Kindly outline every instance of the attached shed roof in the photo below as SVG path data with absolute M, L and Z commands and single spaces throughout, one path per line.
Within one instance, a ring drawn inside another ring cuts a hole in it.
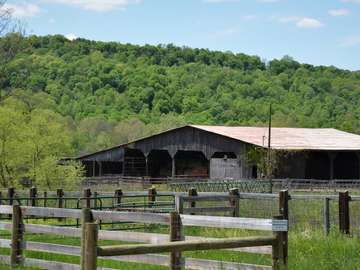
M 271 145 L 272 149 L 285 150 L 360 150 L 360 136 L 355 134 L 350 133 L 331 128 L 279 128 L 273 127 L 271 130 Z M 232 127 L 226 126 L 191 125 L 192 127 L 210 132 L 245 142 L 258 146 L 267 147 L 268 129 L 267 127 L 250 127 L 236 126 Z

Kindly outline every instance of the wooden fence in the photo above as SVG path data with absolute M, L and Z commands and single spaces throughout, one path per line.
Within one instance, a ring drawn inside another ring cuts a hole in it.
M 113 192 L 102 193 L 86 189 L 82 192 L 64 192 L 61 188 L 54 192 L 40 192 L 33 188 L 25 192 L 10 188 L 6 191 L 0 192 L 0 204 L 9 205 L 16 203 L 23 205 L 76 209 L 87 207 L 98 210 L 113 210 L 167 213 L 176 210 L 181 213 L 194 215 L 199 214 L 237 216 L 244 216 L 260 218 L 271 218 L 272 215 L 276 215 L 278 210 L 276 201 L 280 198 L 278 194 L 260 193 L 242 193 L 236 189 L 232 189 L 228 192 L 200 192 L 194 188 L 190 188 L 188 192 L 161 192 L 152 187 L 148 191 L 126 192 L 118 189 Z M 317 228 L 322 229 L 328 234 L 331 227 L 338 228 L 341 232 L 349 233 L 351 228 L 355 229 L 360 228 L 360 208 L 360 196 L 352 195 L 347 192 L 340 192 L 336 194 L 329 195 L 315 194 L 289 194 L 288 197 L 291 213 L 289 217 L 290 229 L 304 223 L 314 224 L 315 219 Z M 307 216 L 309 220 L 299 220 L 305 212 L 310 212 L 317 208 L 312 217 Z M 276 206 L 266 212 L 268 203 Z M 205 201 L 212 201 L 213 205 L 206 205 Z M 264 215 L 258 214 L 257 211 L 266 214 Z M 78 221 L 74 226 L 80 226 Z
M 0 247 L 5 248 L 11 248 L 11 256 L 0 256 L 1 260 L 9 263 L 14 267 L 21 264 L 56 270 L 61 269 L 78 269 L 91 270 L 96 269 L 96 258 L 111 256 L 110 260 L 160 265 L 170 265 L 171 269 L 208 269 L 277 269 L 282 263 L 287 269 L 287 233 L 288 229 L 287 220 L 283 219 L 284 213 L 280 216 L 273 219 L 263 219 L 182 215 L 175 212 L 168 214 L 106 211 L 92 210 L 85 208 L 83 210 L 35 207 L 15 205 L 11 206 L 1 205 L 0 214 L 12 215 L 12 223 L 0 223 L 0 230 L 11 230 L 11 240 L 0 239 Z M 273 267 L 227 262 L 190 258 L 183 259 L 180 251 L 192 250 L 215 249 L 225 248 L 238 251 L 268 254 L 272 254 Z M 222 239 L 215 239 L 196 237 L 187 237 L 183 235 L 182 226 L 192 226 L 257 230 L 273 231 L 273 235 L 262 237 Z M 128 221 L 152 224 L 170 225 L 170 236 L 165 234 L 145 233 L 122 231 L 110 231 L 98 230 L 97 221 Z M 81 247 L 24 241 L 24 232 L 61 235 L 82 238 Z M 82 228 L 69 228 L 45 225 L 25 224 L 22 219 L 27 216 L 65 218 L 74 218 L 82 220 Z M 81 266 L 58 262 L 54 262 L 24 257 L 24 250 L 31 250 L 70 255 L 81 255 Z M 146 245 L 125 245 L 113 247 L 97 247 L 97 239 L 132 242 L 151 243 Z M 170 257 L 165 255 L 148 254 L 148 253 L 171 252 Z

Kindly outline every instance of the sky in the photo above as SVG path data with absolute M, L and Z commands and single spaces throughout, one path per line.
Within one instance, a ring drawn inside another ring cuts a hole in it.
M 289 55 L 299 62 L 317 65 L 331 65 L 341 68 L 360 71 L 360 0 L 195 0 L 26 0 L 7 0 L 5 8 L 12 8 L 14 16 L 25 22 L 28 33 L 37 35 L 62 34 L 71 39 L 79 37 L 93 40 L 112 41 L 136 44 L 172 44 L 196 48 L 207 48 L 211 50 L 231 51 L 235 53 L 244 53 L 258 56 L 267 61 Z

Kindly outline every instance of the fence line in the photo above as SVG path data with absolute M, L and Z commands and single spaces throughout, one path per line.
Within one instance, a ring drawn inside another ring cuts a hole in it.
M 11 214 L 13 219 L 12 224 L 6 223 L 0 223 L 0 229 L 12 230 L 12 240 L 0 240 L 0 246 L 11 248 L 11 258 L 0 257 L 11 263 L 14 267 L 20 264 L 31 265 L 37 265 L 47 268 L 51 265 L 51 269 L 79 269 L 76 265 L 65 264 L 58 262 L 48 262 L 41 260 L 24 258 L 23 253 L 24 248 L 41 251 L 73 255 L 80 254 L 82 259 L 80 269 L 91 269 L 96 261 L 93 256 L 88 256 L 94 252 L 100 256 L 110 255 L 113 251 L 97 247 L 90 239 L 106 239 L 143 242 L 155 242 L 155 244 L 123 247 L 122 255 L 129 254 L 129 256 L 115 257 L 110 258 L 121 261 L 132 261 L 164 265 L 168 261 L 173 269 L 179 269 L 179 263 L 183 261 L 179 252 L 183 250 L 224 248 L 247 247 L 243 249 L 233 249 L 235 250 L 246 251 L 258 245 L 260 253 L 264 254 L 263 245 L 272 245 L 273 266 L 276 270 L 281 262 L 285 264 L 284 252 L 282 251 L 283 245 L 282 234 L 287 232 L 287 220 L 266 220 L 242 218 L 222 217 L 213 220 L 211 224 L 206 224 L 206 217 L 203 225 L 200 220 L 201 216 L 181 215 L 174 212 L 169 215 L 152 213 L 155 218 L 150 221 L 154 224 L 169 224 L 172 231 L 178 233 L 182 231 L 182 226 L 196 226 L 227 227 L 252 229 L 254 225 L 248 221 L 252 220 L 256 224 L 264 223 L 261 228 L 274 232 L 274 236 L 236 239 L 212 239 L 191 237 L 181 241 L 166 243 L 164 234 L 151 234 L 148 238 L 140 239 L 140 235 L 135 236 L 135 232 L 128 232 L 98 231 L 98 224 L 92 222 L 93 218 L 100 220 L 123 220 L 134 219 L 140 223 L 149 218 L 148 213 L 134 213 L 91 210 L 87 208 L 82 210 L 72 209 L 47 208 L 15 205 L 11 206 L 0 205 L 0 214 Z M 25 231 L 69 236 L 82 237 L 82 248 L 62 245 L 32 242 L 24 242 L 24 236 Z M 186 260 L 185 267 L 192 269 L 269 269 L 269 267 L 236 263 L 230 263 L 191 258 Z M 65 218 L 82 218 L 83 229 L 30 224 L 23 224 L 23 218 L 28 215 L 44 217 Z M 171 260 L 168 256 L 158 255 L 148 255 L 144 254 L 155 250 L 162 251 L 172 251 Z M 138 250 L 143 248 L 140 257 L 131 255 L 134 249 Z M 95 229 L 93 234 L 86 229 L 90 226 Z M 277 223 L 278 229 L 274 229 L 273 223 Z M 111 254 L 119 253 L 119 247 Z M 174 217 L 177 217 L 178 223 L 174 222 Z M 177 239 L 169 238 L 174 241 Z
M 147 191 L 123 192 L 120 188 L 113 192 L 99 193 L 86 189 L 82 192 L 65 192 L 59 188 L 56 192 L 47 192 L 43 194 L 32 187 L 27 193 L 10 188 L 5 192 L 7 196 L 0 196 L 0 204 L 6 204 L 10 205 L 17 203 L 23 205 L 70 209 L 77 209 L 88 206 L 96 210 L 118 210 L 132 212 L 149 212 L 149 219 L 152 213 L 168 213 L 176 209 L 179 213 L 194 215 L 212 215 L 241 216 L 268 218 L 277 213 L 277 206 L 279 198 L 279 194 L 261 193 L 242 193 L 237 189 L 231 189 L 228 193 L 220 192 L 200 192 L 193 187 L 187 192 L 162 192 L 152 188 Z M 350 229 L 360 228 L 360 204 L 360 196 L 349 195 L 340 202 L 340 193 L 327 195 L 315 194 L 288 194 L 290 213 L 289 219 L 291 229 L 301 226 L 317 227 L 328 234 L 332 227 L 337 227 L 344 233 L 358 232 Z M 110 224 L 132 223 L 125 220 L 110 220 Z M 69 224 L 73 226 L 79 226 L 79 218 L 76 218 L 76 224 Z M 10 217 L 2 215 L 3 220 Z M 38 217 L 46 219 L 49 217 Z M 65 218 L 59 216 L 60 220 Z

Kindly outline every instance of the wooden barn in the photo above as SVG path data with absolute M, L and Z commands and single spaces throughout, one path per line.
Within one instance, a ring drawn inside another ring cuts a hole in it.
M 86 176 L 91 177 L 114 175 L 156 178 L 179 177 L 196 177 L 216 179 L 238 179 L 261 178 L 259 156 L 253 153 L 266 153 L 268 137 L 268 128 L 256 127 L 239 127 L 188 125 L 144 138 L 76 158 L 83 163 L 86 169 Z M 360 136 L 334 129 L 294 128 L 271 128 L 271 146 L 273 159 L 275 160 L 273 174 L 274 178 L 323 179 L 359 179 L 360 173 Z

